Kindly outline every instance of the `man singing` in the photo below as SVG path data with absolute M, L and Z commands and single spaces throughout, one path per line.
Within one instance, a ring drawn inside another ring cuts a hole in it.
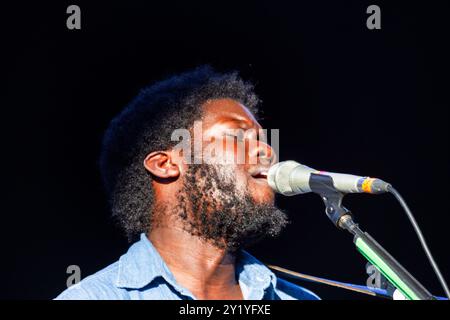
M 208 67 L 202 67 L 154 84 L 144 89 L 111 123 L 105 134 L 100 162 L 102 175 L 114 216 L 130 240 L 135 242 L 118 261 L 65 290 L 55 299 L 238 299 L 255 300 L 290 299 L 313 300 L 319 299 L 314 293 L 277 277 L 268 268 L 242 248 L 264 237 L 278 235 L 287 223 L 287 216 L 274 206 L 274 194 L 266 180 L 267 169 L 276 161 L 273 149 L 263 141 L 260 125 L 256 119 L 258 100 L 252 85 L 241 80 L 236 73 L 220 74 Z M 183 144 L 193 148 L 180 148 L 180 139 L 174 139 L 174 132 L 184 128 L 193 135 Z M 212 148 L 232 139 L 232 148 Z M 196 126 L 202 128 L 199 138 Z

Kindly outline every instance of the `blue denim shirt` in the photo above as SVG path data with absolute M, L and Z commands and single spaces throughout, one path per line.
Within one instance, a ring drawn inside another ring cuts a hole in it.
M 66 300 L 71 299 L 79 300 L 92 299 L 119 300 L 166 300 L 197 299 L 190 291 L 179 284 L 157 251 L 145 234 L 141 234 L 140 240 L 132 245 L 127 252 L 115 263 L 73 285 L 60 294 L 56 299 Z M 236 273 L 245 300 L 319 300 L 318 296 L 308 290 L 279 278 L 264 265 L 248 253 L 241 249 L 236 260 Z

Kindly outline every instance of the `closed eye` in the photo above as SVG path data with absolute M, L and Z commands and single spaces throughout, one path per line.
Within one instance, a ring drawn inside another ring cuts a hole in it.
M 227 136 L 235 138 L 238 141 L 242 141 L 240 142 L 244 141 L 244 135 L 242 134 L 238 134 L 226 133 L 222 136 Z

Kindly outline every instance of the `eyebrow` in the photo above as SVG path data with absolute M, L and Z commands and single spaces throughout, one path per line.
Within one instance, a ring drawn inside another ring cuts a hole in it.
M 239 115 L 233 114 L 231 115 L 227 115 L 228 119 L 223 122 L 230 122 L 239 123 L 241 127 L 248 128 L 252 127 L 254 123 L 247 118 Z

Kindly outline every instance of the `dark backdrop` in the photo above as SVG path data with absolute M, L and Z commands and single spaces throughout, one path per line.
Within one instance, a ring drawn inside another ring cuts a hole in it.
M 449 139 L 448 58 L 448 6 L 444 2 L 378 1 L 259 1 L 238 2 L 148 1 L 99 2 L 61 1 L 57 4 L 33 3 L 2 6 L 2 51 L 7 54 L 3 74 L 7 79 L 6 91 L 2 96 L 2 166 L 3 172 L 1 218 L 2 253 L 0 298 L 13 299 L 50 299 L 66 288 L 67 265 L 80 265 L 84 277 L 115 261 L 129 246 L 111 220 L 97 166 L 102 134 L 111 118 L 145 85 L 168 75 L 208 63 L 222 71 L 238 69 L 244 78 L 255 82 L 265 110 L 264 127 L 280 129 L 280 156 L 282 160 L 293 159 L 318 169 L 380 177 L 392 183 L 408 201 L 446 278 L 450 279 L 448 224 Z M 279 205 L 289 211 L 292 222 L 279 239 L 264 241 L 248 250 L 261 260 L 313 275 L 362 284 L 366 282 L 365 261 L 354 249 L 350 235 L 336 229 L 324 214 L 321 200 L 313 194 L 280 199 Z M 346 198 L 345 205 L 352 210 L 361 226 L 369 232 L 434 294 L 442 293 L 409 222 L 392 196 L 351 195 Z M 367 297 L 337 289 L 303 283 L 325 299 L 363 299 Z M 82 12 L 82 30 L 72 32 L 66 28 L 66 7 L 78 3 Z M 371 4 L 380 5 L 382 14 L 382 30 L 366 29 L 366 7 Z

